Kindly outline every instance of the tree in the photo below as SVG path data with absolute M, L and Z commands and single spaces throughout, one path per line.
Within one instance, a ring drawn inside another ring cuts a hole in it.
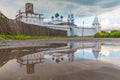
M 94 35 L 94 37 L 99 38 L 120 38 L 120 30 L 113 30 L 109 33 L 104 31 L 99 32 Z
M 110 37 L 113 38 L 120 38 L 120 31 L 118 30 L 112 30 L 110 34 Z
M 112 30 L 111 33 L 118 32 L 118 30 Z
M 93 36 L 96 38 L 108 38 L 110 34 L 108 32 L 102 31 L 97 33 Z

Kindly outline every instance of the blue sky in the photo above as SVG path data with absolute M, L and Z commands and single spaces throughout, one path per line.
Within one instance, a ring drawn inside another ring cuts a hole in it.
M 93 20 L 95 15 L 99 15 L 99 20 L 101 23 L 102 29 L 120 29 L 120 1 L 118 0 L 1 0 L 0 3 L 0 11 L 1 11 L 8 17 L 14 19 L 16 14 L 17 14 L 18 10 L 20 10 L 24 11 L 24 5 L 26 2 L 30 2 L 34 3 L 35 11 L 36 12 L 42 13 L 46 19 L 47 20 L 49 20 L 53 14 L 54 15 L 57 12 L 63 15 L 65 19 L 69 13 L 73 13 L 75 17 L 75 23 L 80 26 L 82 25 L 82 21 L 86 22 L 85 23 L 85 26 L 91 26 Z

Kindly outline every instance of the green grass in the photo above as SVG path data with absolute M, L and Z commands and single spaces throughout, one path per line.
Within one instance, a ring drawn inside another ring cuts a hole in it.
M 31 36 L 19 35 L 11 36 L 13 35 L 0 35 L 0 40 L 23 40 L 36 39 L 43 39 L 56 38 L 62 38 L 59 36 L 55 36 L 57 37 L 53 36 Z M 63 37 L 64 37 L 64 36 L 63 35 Z
M 0 40 L 24 40 L 37 39 L 47 39 L 60 38 L 72 38 L 74 37 L 61 36 L 32 36 L 18 35 L 14 35 L 16 36 L 10 35 L 2 35 L 1 33 L 0 38 Z
M 15 36 L 11 35 L 4 35 L 0 34 L 0 40 L 25 40 L 38 39 L 49 39 L 62 38 L 85 38 L 85 37 L 71 36 L 72 37 L 64 36 L 32 36 L 18 35 L 13 35 Z M 89 37 L 93 37 L 91 36 L 86 36 Z

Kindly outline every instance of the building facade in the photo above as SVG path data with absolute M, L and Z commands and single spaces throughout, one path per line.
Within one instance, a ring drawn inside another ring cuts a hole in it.
M 67 22 L 63 21 L 63 16 L 58 13 L 54 14 L 56 15 L 51 17 L 52 19 L 52 20 L 48 22 L 44 22 L 44 17 L 43 17 L 44 15 L 43 14 L 39 14 L 34 12 L 34 5 L 31 3 L 26 3 L 25 6 L 25 10 L 23 13 L 20 9 L 19 12 L 16 16 L 16 20 L 19 21 L 29 24 L 32 24 L 42 26 L 53 29 L 62 30 L 67 32 L 67 36 L 92 36 L 96 34 L 96 33 L 101 31 L 101 27 L 97 16 L 95 18 L 92 24 L 92 27 L 84 27 L 83 25 L 83 27 L 75 25 L 74 22 L 74 16 L 73 14 L 69 14 L 67 20 Z
M 40 25 L 44 24 L 43 23 L 44 17 L 43 19 L 43 14 L 35 13 L 34 10 L 34 5 L 31 3 L 26 3 L 25 6 L 25 10 L 23 13 L 20 9 L 17 15 L 16 16 L 16 20 L 19 21 L 29 24 Z
M 67 22 L 57 20 L 56 22 L 54 21 L 50 21 L 50 24 L 46 25 L 48 27 L 54 29 L 64 30 L 67 31 L 67 36 L 92 36 L 96 34 L 96 33 L 101 31 L 101 26 L 99 22 L 98 16 L 95 17 L 93 22 L 89 28 L 89 26 L 87 27 L 81 26 L 83 27 L 75 25 L 74 22 L 74 15 L 73 14 L 69 14 L 68 17 L 67 21 L 68 20 Z

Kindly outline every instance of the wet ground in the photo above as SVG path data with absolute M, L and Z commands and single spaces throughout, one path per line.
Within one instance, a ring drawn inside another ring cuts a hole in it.
M 8 45 L 1 45 L 0 48 L 0 80 L 120 80 L 120 75 L 119 77 L 120 71 L 120 43 L 96 42 L 71 42 L 67 43 L 63 42 L 65 43 L 39 43 L 39 46 L 29 47 L 15 47 L 17 48 L 10 47 L 12 48 L 5 47 L 3 47 Z

